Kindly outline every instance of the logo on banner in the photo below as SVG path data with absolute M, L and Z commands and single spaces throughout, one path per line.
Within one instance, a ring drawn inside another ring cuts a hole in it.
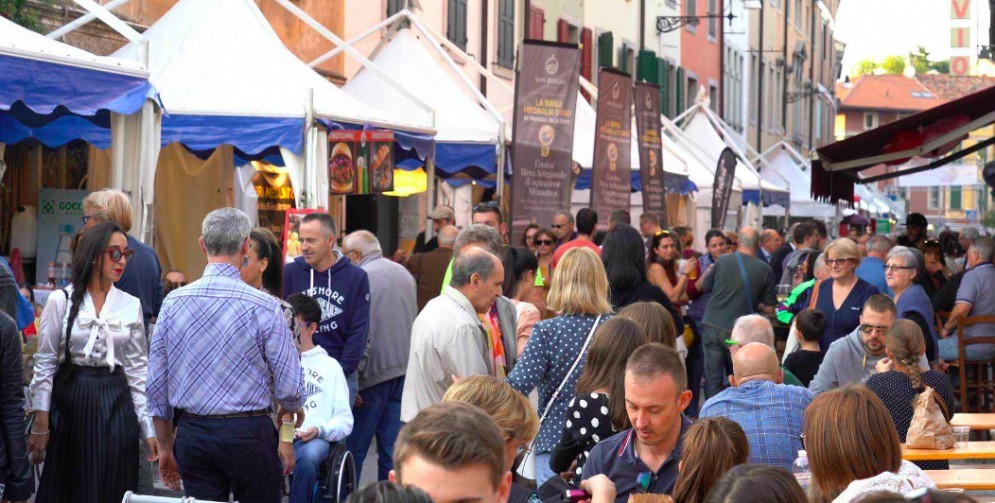
M 619 156 L 619 152 L 617 147 L 615 143 L 610 143 L 607 148 L 607 155 L 610 162 L 609 170 L 614 172 L 617 168 L 617 160 Z
M 50 200 L 46 200 L 42 202 L 42 210 L 43 214 L 54 214 L 55 209 L 55 205 L 54 201 Z
M 644 101 L 644 105 L 647 110 L 651 110 L 653 108 L 652 103 L 652 99 L 651 97 L 648 93 L 645 97 Z
M 549 125 L 544 125 L 539 129 L 538 137 L 540 144 L 540 156 L 544 158 L 549 157 L 550 153 L 550 148 L 555 138 L 555 129 Z
M 647 154 L 649 162 L 649 168 L 651 177 L 656 175 L 657 162 L 658 162 L 656 151 L 651 149 L 647 150 Z
M 545 64 L 545 70 L 547 74 L 551 76 L 556 74 L 559 70 L 559 62 L 556 58 L 555 55 L 551 55 L 547 60 Z
M 618 100 L 621 92 L 621 89 L 617 82 L 612 86 L 611 93 L 611 95 L 613 100 Z

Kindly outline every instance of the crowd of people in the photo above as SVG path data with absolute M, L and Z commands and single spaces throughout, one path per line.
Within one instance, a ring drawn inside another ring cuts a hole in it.
M 223 208 L 206 215 L 199 243 L 208 265 L 193 283 L 176 270 L 164 272 L 153 250 L 128 234 L 133 209 L 123 192 L 108 190 L 92 193 L 84 204 L 84 228 L 74 241 L 71 284 L 50 294 L 35 332 L 33 357 L 21 362 L 22 338 L 35 319 L 25 320 L 23 295 L 0 268 L 0 405 L 4 500 L 45 502 L 117 502 L 126 491 L 149 491 L 154 469 L 164 485 L 204 501 L 312 502 L 316 482 L 335 446 L 346 446 L 361 467 L 375 438 L 378 480 L 352 496 L 353 501 L 517 502 L 574 500 L 625 501 L 637 494 L 670 495 L 677 503 L 744 501 L 765 493 L 764 502 L 900 501 L 900 493 L 935 487 L 923 470 L 948 468 L 945 462 L 908 463 L 901 458 L 916 395 L 931 387 L 947 416 L 957 408 L 947 363 L 957 358 L 959 338 L 982 336 L 994 327 L 981 324 L 957 333 L 958 319 L 995 312 L 995 244 L 971 227 L 934 243 L 920 214 L 911 216 L 897 246 L 886 236 L 857 232 L 832 240 L 823 222 L 803 221 L 787 229 L 704 230 L 700 253 L 690 227 L 663 228 L 658 216 L 644 212 L 634 227 L 628 212 L 614 211 L 603 227 L 595 210 L 559 211 L 546 228 L 533 223 L 515 243 L 498 203 L 474 205 L 471 224 L 458 229 L 454 210 L 443 205 L 430 212 L 432 237 L 419 236 L 414 254 L 385 255 L 377 236 L 363 229 L 342 235 L 330 214 L 307 214 L 299 227 L 301 255 L 286 264 L 278 239 L 235 208 Z M 967 345 L 969 360 L 995 359 L 995 346 Z M 41 464 L 40 480 L 33 480 L 29 463 Z

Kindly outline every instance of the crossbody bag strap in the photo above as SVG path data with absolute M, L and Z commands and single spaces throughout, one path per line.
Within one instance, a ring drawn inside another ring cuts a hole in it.
M 65 311 L 62 318 L 66 320 L 65 337 L 64 362 L 71 365 L 70 341 L 71 329 L 76 319 L 67 319 L 68 315 L 71 311 L 71 301 L 70 296 L 65 288 L 61 288 L 60 291 L 66 296 L 66 302 Z
M 598 315 L 593 324 L 579 353 L 550 400 L 547 405 L 539 421 L 539 427 L 541 427 L 553 406 L 560 393 L 581 360 L 586 350 L 589 345 L 594 333 L 598 327 L 602 315 Z
M 746 299 L 749 314 L 754 312 L 754 305 L 752 293 L 747 273 L 742 255 L 739 251 L 735 253 L 737 258 L 739 270 L 740 272 L 746 294 Z

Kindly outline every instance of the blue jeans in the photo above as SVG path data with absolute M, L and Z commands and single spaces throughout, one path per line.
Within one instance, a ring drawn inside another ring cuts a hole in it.
M 550 466 L 551 454 L 550 452 L 535 454 L 535 462 L 537 486 L 540 486 L 548 480 L 559 475 L 559 474 L 553 471 Z
M 347 384 L 349 392 L 349 405 L 351 409 L 355 401 L 356 396 L 358 392 L 358 371 L 354 371 L 346 376 Z
M 405 378 L 402 376 L 362 390 L 359 394 L 363 401 L 362 405 L 353 409 L 354 421 L 353 432 L 346 438 L 346 445 L 354 457 L 358 470 L 362 467 L 374 434 L 377 439 L 378 463 L 378 480 L 383 481 L 388 479 L 389 472 L 393 469 L 392 458 L 395 441 L 402 424 L 400 420 L 400 407 Z
M 694 341 L 689 349 L 685 364 L 688 378 L 688 388 L 692 393 L 692 400 L 684 413 L 690 418 L 697 418 L 699 407 L 701 404 L 701 382 L 704 370 L 703 365 L 703 347 L 701 323 L 689 318 L 687 320 L 691 325 L 694 336 Z
M 730 337 L 730 333 L 721 329 L 707 325 L 702 325 L 703 338 L 702 343 L 704 357 L 705 397 L 710 398 L 729 386 L 728 377 L 732 372 L 731 356 L 725 341 Z
M 330 450 L 330 443 L 320 438 L 316 438 L 304 443 L 299 439 L 295 439 L 293 444 L 296 459 L 290 493 L 290 503 L 311 503 L 315 485 L 319 474 L 319 469 L 329 456 Z
M 958 338 L 956 334 L 944 339 L 938 340 L 938 349 L 939 357 L 947 362 L 956 361 L 959 356 Z M 969 361 L 983 361 L 995 358 L 995 347 L 988 345 L 969 345 L 965 347 L 965 358 Z

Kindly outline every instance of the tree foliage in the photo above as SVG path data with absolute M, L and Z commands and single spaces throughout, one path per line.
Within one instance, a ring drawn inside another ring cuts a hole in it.
M 897 55 L 893 55 L 885 58 L 880 66 L 887 74 L 901 74 L 905 71 L 906 62 L 904 57 Z
M 42 27 L 38 20 L 38 16 L 27 7 L 28 0 L 0 0 L 0 16 L 4 17 L 19 25 L 35 31 L 41 31 Z

